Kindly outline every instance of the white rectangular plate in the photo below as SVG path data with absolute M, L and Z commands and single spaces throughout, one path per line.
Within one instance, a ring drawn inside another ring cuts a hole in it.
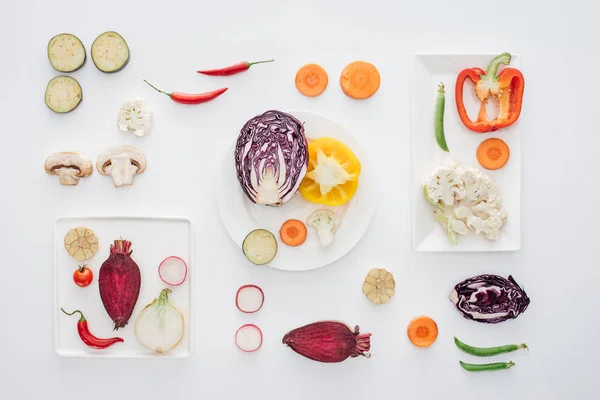
M 172 218 L 138 217 L 63 217 L 56 220 L 54 243 L 55 350 L 59 356 L 70 357 L 143 358 L 178 358 L 189 357 L 193 350 L 193 306 L 192 283 L 194 263 L 193 258 L 193 241 L 192 225 L 189 219 L 177 217 Z M 131 242 L 132 258 L 141 269 L 141 289 L 134 311 L 127 326 L 113 332 L 113 323 L 104 308 L 99 294 L 98 277 L 101 265 L 109 257 L 109 247 L 114 241 L 122 238 Z M 168 352 L 159 355 L 145 348 L 136 338 L 134 331 L 135 320 L 143 308 L 159 295 L 161 290 L 167 287 L 173 290 L 168 299 L 183 312 L 185 324 L 184 337 L 178 346 Z M 79 263 L 67 253 L 64 247 L 64 237 L 69 230 L 78 226 L 82 226 L 92 229 L 98 238 L 100 250 L 87 263 L 94 275 L 93 281 L 88 287 L 82 288 L 75 285 L 72 276 Z M 80 339 L 77 332 L 78 317 L 65 315 L 60 310 L 61 306 L 68 312 L 78 309 L 83 312 L 88 322 L 91 333 L 101 338 L 120 337 L 124 339 L 124 343 L 118 343 L 106 349 L 96 350 L 85 345 Z M 176 287 L 170 287 L 163 282 L 158 275 L 158 267 L 161 261 L 172 254 L 178 256 L 187 262 L 188 274 L 184 283 Z
M 466 68 L 479 67 L 485 70 L 488 64 L 496 55 L 490 54 L 416 54 L 414 58 L 413 151 L 413 182 L 414 204 L 413 237 L 416 251 L 428 252 L 516 251 L 521 248 L 521 148 L 518 121 L 509 127 L 484 134 L 479 134 L 471 131 L 464 126 L 458 115 L 455 100 L 455 89 L 456 79 L 460 71 Z M 498 185 L 507 215 L 507 222 L 502 229 L 500 237 L 497 241 L 489 241 L 481 235 L 473 235 L 461 237 L 458 245 L 451 244 L 442 228 L 434 219 L 433 209 L 423 196 L 421 183 L 435 167 L 447 160 L 456 160 L 465 165 L 481 169 L 493 179 Z M 492 137 L 502 138 L 510 147 L 510 159 L 504 167 L 496 171 L 483 170 L 476 158 L 476 149 L 482 141 Z M 440 82 L 445 84 L 446 100 L 444 120 L 445 135 L 450 152 L 446 153 L 440 149 L 435 139 L 433 123 L 437 89 Z M 480 104 L 472 89 L 474 86 L 467 80 L 464 96 L 465 105 L 472 118 L 476 116 Z M 519 68 L 519 57 L 513 54 L 510 66 Z M 490 104 L 488 111 L 490 118 L 495 115 L 495 111 L 490 112 L 496 104 Z

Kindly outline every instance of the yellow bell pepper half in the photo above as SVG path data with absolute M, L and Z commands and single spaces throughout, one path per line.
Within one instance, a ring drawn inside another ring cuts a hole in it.
M 343 143 L 335 139 L 327 137 L 322 137 L 311 142 L 308 147 L 309 157 L 309 163 L 306 175 L 300 185 L 299 190 L 303 197 L 310 202 L 331 206 L 343 205 L 353 197 L 358 187 L 358 180 L 361 170 L 361 163 L 351 149 Z

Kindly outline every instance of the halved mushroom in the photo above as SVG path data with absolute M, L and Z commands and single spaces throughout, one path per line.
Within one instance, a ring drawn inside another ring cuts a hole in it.
M 111 175 L 115 186 L 116 187 L 132 185 L 134 175 L 144 173 L 146 166 L 146 159 L 144 154 L 138 149 L 132 146 L 123 146 L 106 149 L 98 158 L 96 166 L 99 173 L 103 175 Z
M 57 152 L 49 156 L 46 160 L 45 165 L 45 169 L 48 174 L 58 176 L 61 184 L 70 186 L 77 185 L 80 178 L 90 176 L 93 172 L 93 165 L 91 161 L 81 154 L 76 152 Z

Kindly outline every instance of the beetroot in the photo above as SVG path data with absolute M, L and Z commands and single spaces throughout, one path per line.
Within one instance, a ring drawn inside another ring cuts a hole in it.
M 139 295 L 141 282 L 141 275 L 139 267 L 130 257 L 132 250 L 130 250 L 131 242 L 124 240 L 115 240 L 113 245 L 110 246 L 110 254 L 108 259 L 102 264 L 99 274 L 99 285 L 100 295 L 104 306 L 108 314 L 114 323 L 114 330 L 121 328 L 126 326 L 131 316 L 137 301 Z
M 283 343 L 287 345 L 299 354 L 313 360 L 326 363 L 334 363 L 343 361 L 350 357 L 356 357 L 360 355 L 370 358 L 370 333 L 364 334 L 359 334 L 359 327 L 356 325 L 354 333 L 347 324 L 335 321 L 322 321 L 306 325 L 295 329 L 287 333 L 283 338 Z

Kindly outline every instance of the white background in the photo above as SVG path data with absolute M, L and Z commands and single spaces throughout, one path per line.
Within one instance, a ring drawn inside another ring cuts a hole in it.
M 3 0 L 0 6 L 2 151 L 3 172 L 1 249 L 2 259 L 0 382 L 3 399 L 26 399 L 60 395 L 60 399 L 152 398 L 271 399 L 426 398 L 547 399 L 594 398 L 599 358 L 600 307 L 598 297 L 598 147 L 598 24 L 591 1 L 527 2 L 393 1 L 191 1 L 186 3 L 149 1 L 44 2 Z M 519 52 L 527 84 L 520 126 L 523 149 L 523 244 L 521 252 L 497 254 L 415 254 L 412 241 L 410 105 L 412 52 L 498 52 Z M 329 267 L 306 273 L 289 273 L 249 265 L 221 226 L 212 195 L 212 177 L 245 120 L 270 108 L 320 111 L 345 124 L 363 145 L 375 166 L 380 203 L 368 233 L 350 255 Z M 52 232 L 57 215 L 114 214 L 187 215 L 196 223 L 196 353 L 187 360 L 118 360 L 60 359 L 53 351 L 52 266 Z M 44 86 L 55 75 L 46 58 L 46 42 L 60 31 L 78 35 L 88 50 L 95 36 L 106 30 L 118 30 L 129 43 L 133 58 L 125 70 L 115 75 L 100 74 L 91 61 L 74 75 L 83 86 L 84 100 L 77 110 L 67 115 L 52 114 L 43 103 Z M 453 285 L 465 277 L 484 272 L 515 276 L 533 300 L 528 311 L 516 320 L 493 326 L 463 320 L 446 298 Z M 150 166 L 131 188 L 114 189 L 109 178 L 96 174 L 70 189 L 44 173 L 43 163 L 49 152 L 73 149 L 82 151 L 94 160 L 103 148 L 121 144 L 136 144 L 146 153 Z M 372 333 L 372 359 L 353 359 L 333 366 L 302 359 L 280 343 L 286 330 L 321 319 L 339 319 Z M 479 346 L 526 341 L 532 350 L 508 355 L 517 365 L 510 371 L 470 375 L 458 367 L 458 360 L 476 361 L 454 348 L 452 335 Z M 360 102 L 345 98 L 338 86 L 338 75 L 348 62 L 358 59 L 371 61 L 381 70 L 382 86 L 373 98 Z M 141 140 L 116 130 L 116 113 L 122 101 L 140 94 L 155 108 L 154 130 Z M 385 267 L 395 274 L 398 293 L 388 305 L 372 306 L 361 293 L 361 282 L 370 267 Z M 304 98 L 294 89 L 295 70 L 308 61 L 320 63 L 329 73 L 330 87 L 317 99 Z M 434 317 L 440 326 L 439 340 L 429 349 L 416 349 L 405 339 L 407 322 L 420 313 Z M 216 101 L 195 107 L 176 104 L 144 85 L 142 77 L 168 91 L 204 92 L 226 85 L 231 89 Z M 267 297 L 263 309 L 254 316 L 241 315 L 232 302 L 237 287 L 252 282 L 262 286 Z M 231 78 L 211 78 L 195 75 L 195 69 L 273 57 L 277 62 Z M 235 329 L 246 322 L 261 325 L 266 337 L 261 351 L 243 355 L 232 343 Z

